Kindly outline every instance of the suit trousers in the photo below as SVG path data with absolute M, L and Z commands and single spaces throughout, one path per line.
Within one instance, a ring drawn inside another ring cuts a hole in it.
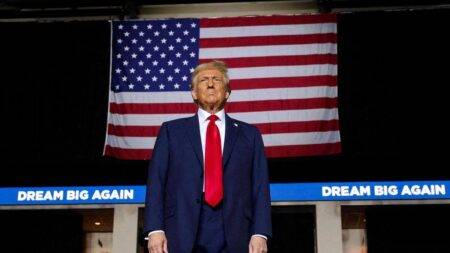
M 198 229 L 196 241 L 194 246 L 193 253 L 226 253 L 226 244 L 224 228 L 223 211 L 222 204 L 220 204 L 214 208 L 203 202 L 200 216 Z

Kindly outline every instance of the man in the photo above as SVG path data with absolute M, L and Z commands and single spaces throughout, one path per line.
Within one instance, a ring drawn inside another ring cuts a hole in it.
M 267 238 L 271 236 L 270 200 L 267 164 L 261 135 L 256 127 L 231 118 L 224 112 L 224 106 L 231 92 L 226 64 L 220 60 L 198 65 L 192 75 L 191 95 L 199 108 L 196 116 L 165 122 L 161 127 L 154 149 L 149 171 L 146 199 L 145 222 L 144 232 L 148 233 L 148 248 L 150 253 L 199 253 L 203 252 L 208 253 L 254 253 L 267 252 Z

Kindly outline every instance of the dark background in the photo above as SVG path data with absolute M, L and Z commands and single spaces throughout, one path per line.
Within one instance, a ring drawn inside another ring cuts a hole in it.
M 448 107 L 448 99 L 450 42 L 446 27 L 450 20 L 450 10 L 416 10 L 408 11 L 344 13 L 338 15 L 339 106 L 343 152 L 339 155 L 274 159 L 269 160 L 270 182 L 409 180 L 450 179 L 445 167 L 449 140 Z M 148 161 L 125 161 L 102 156 L 106 122 L 108 100 L 110 25 L 107 21 L 59 22 L 0 23 L 0 69 L 1 109 L 3 134 L 0 147 L 2 174 L 0 178 L 0 186 L 45 186 L 145 184 Z

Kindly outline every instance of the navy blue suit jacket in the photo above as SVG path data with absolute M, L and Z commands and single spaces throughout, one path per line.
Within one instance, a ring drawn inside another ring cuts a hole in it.
M 196 114 L 192 117 L 179 119 L 163 123 L 156 141 L 148 173 L 144 233 L 156 230 L 164 230 L 168 241 L 168 249 L 170 253 L 190 253 L 194 245 L 198 226 L 203 188 L 203 157 L 198 118 Z M 228 251 L 235 253 L 248 253 L 248 245 L 251 235 L 256 234 L 271 236 L 271 222 L 270 199 L 267 164 L 261 135 L 257 128 L 246 123 L 233 119 L 226 115 L 226 121 L 225 140 L 223 154 L 223 181 L 224 191 L 223 204 L 224 228 Z

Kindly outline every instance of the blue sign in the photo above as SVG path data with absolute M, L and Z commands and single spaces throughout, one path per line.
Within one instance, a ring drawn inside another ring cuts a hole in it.
M 450 181 L 398 181 L 394 182 L 350 182 L 346 183 L 342 182 L 330 183 L 294 183 L 270 184 L 271 200 L 275 202 L 310 201 L 350 201 L 381 200 L 420 200 L 443 199 L 450 199 L 450 195 L 448 191 L 450 188 Z M 63 205 L 86 204 L 141 204 L 145 202 L 146 186 L 100 186 L 80 187 L 48 187 L 0 188 L 0 205 Z

